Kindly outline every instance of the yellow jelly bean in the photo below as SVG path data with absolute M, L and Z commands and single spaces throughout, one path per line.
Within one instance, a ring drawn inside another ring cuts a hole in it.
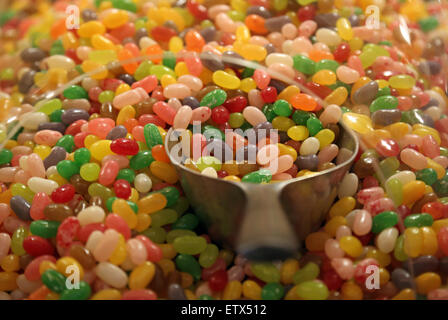
M 401 290 L 397 295 L 396 295 L 391 299 L 394 300 L 415 300 L 416 298 L 415 294 L 413 290 L 409 288 Z
M 409 182 L 403 186 L 403 204 L 408 205 L 413 203 L 422 197 L 425 193 L 425 183 L 422 181 L 417 180 Z
M 379 270 L 380 276 L 380 287 L 386 285 L 388 281 L 389 283 L 390 278 L 390 274 L 388 270 L 384 268 L 380 268 Z
M 444 227 L 448 227 L 448 218 L 444 219 L 440 219 L 433 222 L 432 229 L 438 234 L 441 228 Z
M 287 134 L 292 140 L 297 141 L 302 141 L 309 137 L 309 131 L 306 126 L 296 125 L 291 127 L 287 130 Z
M 127 91 L 131 90 L 131 88 L 127 83 L 123 83 L 121 84 L 116 88 L 115 92 L 115 96 L 117 96 Z
M 175 78 L 172 76 L 168 74 L 165 74 L 161 77 L 160 82 L 163 88 L 171 84 L 175 84 L 177 82 Z
M 94 34 L 91 38 L 91 43 L 93 48 L 101 50 L 115 50 L 115 44 L 110 40 L 103 36 L 99 34 Z
M 421 255 L 435 255 L 438 249 L 438 244 L 437 235 L 435 231 L 430 227 L 421 227 L 420 230 L 423 236 L 423 241 L 422 250 L 420 254 Z
M 336 79 L 336 74 L 332 71 L 324 69 L 317 72 L 313 75 L 312 80 L 314 82 L 321 85 L 331 85 L 335 83 L 336 83 L 337 77 Z
M 115 265 L 121 265 L 126 259 L 127 255 L 126 244 L 123 236 L 120 233 L 118 243 L 109 259 L 109 262 Z
M 373 131 L 372 123 L 371 118 L 365 115 L 348 112 L 347 112 L 343 114 L 342 118 L 345 124 L 351 129 L 361 134 L 365 134 L 369 132 Z
M 158 161 L 153 161 L 150 166 L 151 173 L 158 178 L 162 180 L 171 184 L 175 184 L 178 180 L 178 176 L 176 171 L 173 165 L 169 163 Z
M 394 140 L 399 140 L 411 132 L 411 127 L 409 124 L 402 122 L 398 122 L 391 125 L 384 127 L 384 129 L 390 132 L 391 136 Z
M 419 228 L 416 227 L 406 228 L 404 235 L 404 250 L 407 255 L 412 258 L 415 258 L 419 256 L 422 251 L 423 247 L 423 234 Z
M 235 89 L 239 88 L 241 82 L 239 78 L 224 71 L 220 70 L 214 72 L 212 77 L 215 84 L 227 89 Z
M 352 51 L 354 51 L 362 49 L 364 42 L 361 38 L 357 37 L 353 37 L 350 41 L 349 39 L 349 44 Z
M 170 259 L 172 259 L 178 254 L 173 245 L 168 243 L 166 244 L 160 244 L 158 245 L 162 251 L 163 255 L 163 258 Z
M 390 77 L 388 81 L 390 86 L 393 88 L 398 89 L 408 89 L 412 88 L 415 84 L 416 80 L 412 77 L 409 75 L 401 74 L 403 75 L 397 75 Z
M 84 270 L 80 263 L 75 259 L 71 257 L 67 256 L 57 260 L 56 264 L 57 270 L 58 271 L 62 274 L 67 277 L 74 276 L 75 274 L 75 279 L 79 274 L 79 279 L 83 279 L 84 274 Z
M 352 30 L 350 21 L 346 18 L 339 18 L 336 23 L 336 25 L 338 32 L 339 36 L 344 40 L 348 41 L 352 39 L 353 37 L 353 30 Z
M 386 267 L 390 264 L 392 260 L 390 255 L 387 253 L 385 253 L 373 247 L 369 247 L 368 251 L 367 249 L 366 257 L 375 259 L 380 265 L 382 267 Z
M 260 286 L 255 281 L 251 280 L 247 280 L 243 282 L 242 287 L 242 292 L 244 297 L 253 300 L 260 300 L 261 298 L 261 292 L 262 290 Z
M 146 288 L 153 278 L 155 273 L 155 266 L 152 262 L 148 261 L 145 261 L 144 263 L 136 267 L 131 273 L 129 277 L 129 288 L 132 289 L 142 289 Z
M 171 37 L 169 43 L 169 51 L 174 52 L 172 53 L 177 53 L 182 50 L 184 46 L 181 38 L 177 36 L 173 36 L 175 37 Z
M 341 105 L 345 102 L 348 96 L 348 92 L 346 88 L 342 86 L 341 86 L 337 88 L 324 99 L 324 101 L 328 104 L 335 104 L 340 106 Z
M 331 237 L 334 237 L 338 228 L 343 225 L 347 225 L 347 221 L 346 221 L 345 217 L 341 216 L 336 216 L 332 218 L 325 224 L 324 229 Z
M 103 24 L 109 29 L 114 29 L 119 27 L 126 23 L 129 19 L 129 16 L 126 10 L 119 10 L 118 11 L 112 12 L 107 15 L 103 20 Z
M 174 70 L 177 77 L 179 77 L 183 75 L 188 75 L 189 73 L 187 66 L 185 62 L 181 62 L 177 63 Z
M 354 258 L 355 258 L 361 255 L 363 251 L 363 247 L 362 244 L 356 237 L 352 236 L 345 236 L 340 239 L 339 242 L 341 249 L 345 251 L 348 255 Z
M 18 286 L 17 285 L 17 281 L 16 281 L 19 274 L 15 272 L 0 272 L 0 290 L 3 291 L 11 291 L 15 290 Z
M 287 101 L 291 103 L 292 98 L 296 96 L 300 93 L 300 89 L 296 86 L 295 85 L 291 85 L 287 87 L 282 91 L 281 91 L 277 98 L 278 100 L 282 99 Z
M 134 212 L 129 205 L 126 200 L 122 199 L 117 199 L 113 202 L 112 207 L 112 211 L 120 216 L 125 220 L 128 225 L 130 229 L 134 229 L 136 227 L 137 223 L 137 216 Z
M 329 212 L 329 217 L 333 218 L 333 217 L 337 216 L 341 216 L 344 217 L 355 208 L 356 204 L 356 200 L 352 197 L 348 196 L 342 198 L 332 205 Z
M 77 31 L 77 32 L 80 37 L 89 38 L 96 34 L 104 34 L 106 30 L 104 24 L 98 21 L 93 20 L 82 24 L 78 30 Z
M 94 294 L 91 298 L 91 300 L 121 300 L 121 293 L 119 290 L 115 289 L 103 289 Z
M 293 159 L 294 162 L 297 158 L 297 151 L 293 148 L 287 145 L 280 143 L 277 144 L 277 145 L 279 149 L 279 156 L 286 155 L 290 155 Z
M 112 152 L 110 148 L 111 140 L 100 140 L 91 145 L 89 149 L 91 153 L 92 158 L 93 158 L 98 161 L 101 161 L 105 156 L 114 154 L 116 153 Z
M 427 164 L 428 168 L 431 168 L 435 170 L 437 174 L 437 178 L 440 179 L 441 179 L 445 176 L 446 172 L 446 170 L 440 164 L 429 158 L 427 158 Z
M 33 153 L 34 153 L 38 154 L 41 159 L 43 160 L 51 153 L 51 149 L 49 146 L 43 145 L 38 145 L 33 149 Z
M 136 111 L 131 105 L 128 105 L 124 107 L 119 111 L 116 121 L 117 125 L 121 125 L 125 123 L 125 121 L 131 119 L 135 117 Z
M 93 144 L 99 141 L 101 139 L 94 135 L 87 135 L 85 139 L 84 140 L 84 146 L 89 149 L 90 149 Z
M 266 49 L 262 46 L 254 44 L 246 43 L 248 44 L 243 44 L 239 53 L 243 56 L 244 59 L 258 61 L 262 61 L 266 58 L 267 53 Z
M 13 254 L 9 254 L 2 259 L 0 265 L 3 270 L 4 271 L 9 272 L 18 271 L 20 268 L 19 256 Z
M 314 136 L 319 140 L 320 144 L 320 145 L 319 149 L 321 150 L 325 147 L 329 145 L 334 141 L 335 137 L 335 135 L 333 131 L 329 129 L 324 129 L 320 131 Z
M 441 280 L 440 276 L 436 273 L 432 272 L 427 272 L 420 275 L 415 279 L 417 287 L 417 293 L 422 294 L 426 295 L 431 291 L 440 288 L 441 284 Z
M 42 275 L 45 271 L 49 269 L 56 270 L 57 270 L 57 266 L 52 262 L 47 260 L 43 261 L 42 261 L 39 266 L 39 273 Z
M 242 80 L 241 81 L 239 89 L 240 89 L 244 92 L 248 93 L 250 91 L 254 89 L 256 89 L 257 86 L 255 81 L 254 79 L 249 77 Z
M 176 268 L 176 267 L 173 261 L 169 259 L 164 259 L 166 258 L 159 260 L 159 261 L 155 263 L 162 269 L 164 276 L 166 276 L 171 272 L 173 272 Z
M 284 300 L 302 300 L 299 296 L 298 298 L 297 291 L 298 285 L 296 285 L 290 289 L 287 293 L 284 298 Z
M 234 280 L 229 282 L 228 282 L 223 292 L 222 296 L 222 300 L 235 300 L 240 298 L 242 293 L 242 286 L 241 282 Z
M 240 25 L 236 30 L 236 34 L 235 32 L 236 38 L 236 40 L 241 42 L 246 43 L 248 42 L 251 36 L 250 31 L 245 25 Z
M 139 232 L 143 232 L 145 230 L 150 226 L 152 221 L 151 217 L 147 214 L 146 214 L 141 213 L 137 215 L 137 224 L 135 229 Z
M 292 284 L 294 275 L 299 269 L 299 264 L 298 260 L 290 258 L 290 259 L 285 260 L 283 264 L 282 265 L 280 272 L 281 278 L 281 282 L 284 284 Z M 244 291 L 244 282 L 243 284 L 243 293 Z
M 48 176 L 49 181 L 50 180 L 52 180 L 58 183 L 59 186 L 61 186 L 68 183 L 68 181 L 57 173 L 55 173 Z
M 294 121 L 291 119 L 287 117 L 283 116 L 278 116 L 274 118 L 272 122 L 273 128 L 278 130 L 281 131 L 286 131 L 290 128 L 295 125 Z
M 166 207 L 167 201 L 167 200 L 165 196 L 159 193 L 154 193 L 140 199 L 137 204 L 138 204 L 139 210 L 139 214 L 142 213 L 150 214 L 161 210 Z
M 341 288 L 341 298 L 344 300 L 362 300 L 363 296 L 363 293 L 361 288 L 355 283 L 351 281 L 344 283 Z

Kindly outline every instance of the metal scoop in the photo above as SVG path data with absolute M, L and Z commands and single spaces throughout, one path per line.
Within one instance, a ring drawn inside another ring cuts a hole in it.
M 320 227 L 338 192 L 339 183 L 352 165 L 359 148 L 358 141 L 353 132 L 341 124 L 341 131 L 337 143 L 340 148 L 340 153 L 337 166 L 315 174 L 311 176 L 306 176 L 271 184 L 255 184 L 239 182 L 232 182 L 207 176 L 186 167 L 179 162 L 179 157 L 171 155 L 171 148 L 179 141 L 172 141 L 173 128 L 168 132 L 165 145 L 168 154 L 180 177 L 180 181 L 185 193 L 201 222 L 207 229 L 210 236 L 214 241 L 232 249 L 252 260 L 281 260 L 291 256 L 296 253 L 306 236 Z

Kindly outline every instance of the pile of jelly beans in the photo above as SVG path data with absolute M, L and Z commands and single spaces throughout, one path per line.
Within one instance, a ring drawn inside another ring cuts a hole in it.
M 29 0 L 0 13 L 0 146 L 0 299 L 56 300 L 61 299 L 264 299 L 269 300 L 352 299 L 448 299 L 448 128 L 445 63 L 448 31 L 442 16 L 448 8 L 440 2 L 381 0 L 234 0 L 217 4 L 210 0 L 164 1 L 100 0 L 80 2 L 80 25 L 68 30 L 64 13 L 70 1 L 38 2 Z M 254 262 L 212 242 L 189 205 L 163 143 L 170 128 L 185 130 L 192 149 L 199 147 L 200 154 L 185 161 L 185 166 L 212 177 L 252 183 L 273 183 L 319 172 L 334 167 L 347 158 L 337 144 L 341 122 L 358 134 L 361 148 L 351 171 L 342 180 L 337 197 L 322 227 L 307 237 L 302 251 L 286 261 Z M 371 20 L 364 11 L 371 5 L 379 6 L 381 20 L 377 29 L 365 25 Z M 251 145 L 239 132 L 255 132 L 272 129 L 277 131 Z M 253 152 L 257 155 L 254 163 L 233 160 Z M 370 288 L 372 270 L 377 270 L 378 287 Z M 201 133 L 194 133 L 192 123 L 201 122 Z M 77 287 L 66 286 L 73 279 L 80 279 Z M 212 150 L 222 150 L 220 159 Z

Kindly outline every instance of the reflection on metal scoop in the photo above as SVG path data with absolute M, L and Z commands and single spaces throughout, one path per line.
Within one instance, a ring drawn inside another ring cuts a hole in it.
M 232 182 L 203 175 L 184 166 L 178 161 L 179 157 L 172 154 L 172 148 L 179 141 L 172 141 L 173 128 L 168 132 L 165 145 L 168 154 L 180 177 L 180 181 L 185 193 L 201 222 L 206 227 L 211 238 L 216 242 L 235 250 L 249 259 L 254 260 L 281 260 L 291 256 L 296 253 L 306 236 L 320 227 L 337 194 L 340 182 L 351 166 L 358 151 L 359 146 L 357 138 L 351 130 L 340 124 L 341 130 L 338 144 L 341 153 L 345 155 L 337 166 L 310 176 L 299 177 L 291 180 L 268 184 L 256 184 L 237 182 Z

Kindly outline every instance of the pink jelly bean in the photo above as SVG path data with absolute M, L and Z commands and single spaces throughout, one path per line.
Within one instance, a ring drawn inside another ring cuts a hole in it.
M 191 95 L 191 89 L 187 86 L 184 84 L 180 83 L 176 83 L 174 84 L 170 84 L 164 88 L 163 93 L 166 98 L 174 98 L 183 99 Z
M 372 218 L 369 212 L 365 210 L 358 210 L 355 214 L 355 215 L 353 223 L 353 231 L 356 235 L 361 236 L 368 234 L 370 232 L 372 225 Z
M 28 181 L 32 176 L 24 170 L 21 169 L 17 171 L 14 177 L 14 182 L 21 183 L 26 185 Z
M 375 148 L 376 150 L 381 156 L 386 157 L 392 157 L 397 156 L 400 152 L 400 148 L 396 141 L 392 139 L 381 139 L 377 144 Z
M 334 144 L 330 144 L 330 145 L 324 147 L 318 154 L 319 165 L 320 164 L 330 162 L 337 156 L 339 152 L 339 148 L 338 146 Z
M 205 107 L 199 107 L 193 110 L 192 113 L 191 117 L 190 124 L 193 124 L 195 122 L 200 122 L 202 123 L 210 119 L 212 112 L 210 108 L 203 106 Z
M 178 83 L 180 83 L 184 84 L 189 87 L 192 91 L 196 91 L 196 92 L 202 89 L 203 85 L 202 80 L 199 78 L 192 75 L 181 75 L 177 80 Z
M 261 95 L 260 91 L 256 89 L 251 89 L 248 94 L 248 98 L 249 104 L 258 108 L 262 108 L 263 107 L 265 103 Z
M 360 77 L 361 77 L 365 75 L 364 69 L 362 65 L 362 63 L 359 57 L 355 55 L 351 55 L 348 59 L 347 62 L 347 66 L 351 68 L 352 69 L 357 71 Z
M 427 166 L 427 159 L 424 155 L 417 151 L 410 148 L 406 148 L 401 151 L 400 156 L 401 161 L 407 165 L 415 170 L 421 170 L 426 168 Z
M 117 162 L 113 160 L 108 160 L 110 161 L 105 162 L 100 171 L 99 177 L 98 179 L 99 183 L 100 183 L 105 186 L 111 185 L 115 180 L 115 179 L 118 174 L 120 168 L 118 163 Z
M 334 104 L 333 104 L 326 107 L 319 117 L 319 119 L 322 123 L 325 126 L 332 123 L 336 123 L 340 120 L 342 113 L 342 111 L 340 107 Z
M 114 97 L 114 98 L 112 102 L 113 106 L 118 109 L 121 109 L 127 105 L 134 105 L 138 103 L 143 101 L 145 98 L 145 96 L 148 97 L 146 91 L 141 87 L 137 87 L 137 88 L 124 92 Z
M 233 266 L 227 271 L 228 279 L 229 283 L 231 281 L 239 281 L 239 282 L 243 281 L 245 274 L 244 276 L 244 271 L 242 267 L 240 266 Z
M 247 144 L 247 142 L 244 137 L 232 131 L 226 131 L 225 134 L 225 141 L 234 151 L 238 150 L 242 147 Z
M 51 199 L 50 198 L 46 193 L 42 192 L 39 192 L 34 195 L 30 210 L 30 215 L 33 220 L 41 220 L 45 219 L 44 210 L 46 206 L 52 203 Z
M 158 83 L 156 76 L 152 75 L 150 75 L 140 80 L 133 83 L 131 87 L 133 89 L 140 87 L 145 90 L 146 93 L 150 93 L 151 92 L 157 87 Z
M 111 119 L 107 118 L 95 118 L 97 119 L 90 120 L 88 124 L 88 129 L 87 129 L 89 133 L 95 135 L 101 139 L 105 139 L 107 135 L 115 126 L 115 121 Z
M 289 180 L 293 178 L 294 177 L 290 174 L 283 172 L 284 173 L 279 173 L 272 176 L 272 180 L 278 181 Z
M 98 262 L 104 262 L 108 260 L 113 253 L 115 249 L 119 242 L 119 234 L 116 230 L 112 229 L 107 229 L 104 233 L 101 238 L 98 242 L 93 251 L 93 255 Z
M 353 263 L 350 259 L 346 258 L 335 258 L 331 260 L 331 264 L 334 269 L 341 279 L 346 280 L 353 278 L 355 270 L 355 266 L 354 268 Z
M 357 201 L 362 204 L 364 204 L 368 202 L 382 198 L 384 195 L 384 190 L 380 187 L 370 187 L 372 188 L 363 189 L 357 193 Z
M 170 98 L 167 103 L 168 103 L 168 104 L 171 108 L 177 112 L 182 106 L 182 105 L 179 99 L 177 98 Z
M 335 236 L 338 241 L 342 238 L 347 236 L 351 236 L 352 234 L 351 230 L 348 226 L 344 225 L 341 226 L 340 225 L 336 231 L 336 235 Z
M 173 127 L 176 129 L 186 129 L 188 126 L 192 117 L 193 111 L 190 106 L 185 105 L 180 108 L 176 114 L 176 115 L 173 122 Z
M 259 89 L 264 89 L 268 86 L 271 79 L 271 78 L 267 72 L 263 70 L 259 69 L 257 69 L 254 71 L 253 78 L 256 84 Z
M 42 145 L 50 146 L 50 147 L 54 146 L 57 142 L 62 136 L 60 132 L 52 130 L 40 130 L 42 131 L 38 131 L 34 136 L 34 139 L 35 143 Z
M 3 222 L 3 224 L 4 230 L 12 234 L 14 231 L 21 227 L 28 228 L 28 222 L 24 221 L 21 220 L 14 216 L 10 215 L 8 217 L 7 216 Z
M 292 47 L 293 51 L 292 52 L 293 54 L 302 53 L 306 53 L 310 52 L 313 48 L 313 46 L 310 40 L 307 38 L 303 36 L 298 36 L 300 37 L 295 38 L 292 43 Z
M 448 166 L 448 157 L 444 156 L 438 156 L 432 159 L 439 164 L 444 168 L 446 169 Z
M 249 43 L 252 44 L 254 44 L 262 46 L 266 46 L 264 45 L 269 44 L 269 40 L 261 36 L 253 36 L 249 39 Z
M 432 135 L 425 135 L 422 140 L 422 153 L 426 156 L 432 159 L 440 155 L 440 148 L 437 142 Z
M 267 121 L 266 117 L 261 110 L 257 108 L 252 106 L 247 106 L 243 111 L 243 115 L 246 120 L 252 125 L 255 126 L 259 124 Z
M 0 225 L 2 224 L 5 219 L 9 216 L 11 212 L 9 207 L 10 206 L 5 203 L 0 203 Z
M 215 24 L 218 28 L 219 29 L 224 32 L 234 33 L 236 31 L 237 27 L 236 23 L 225 13 L 222 12 L 217 15 L 215 20 Z
M 301 23 L 298 30 L 300 36 L 308 38 L 313 35 L 317 28 L 317 24 L 315 21 L 311 20 L 308 20 Z
M 325 254 L 331 259 L 344 257 L 345 254 L 343 250 L 340 248 L 339 241 L 331 238 L 326 240 L 324 248 Z
M 145 247 L 143 243 L 137 239 L 131 239 L 127 241 L 126 246 L 127 252 L 129 255 L 130 260 L 131 260 L 134 264 L 139 265 L 146 261 L 147 257 L 147 252 Z
M 283 155 L 275 159 L 269 163 L 269 165 L 265 168 L 270 170 L 273 175 L 284 172 L 285 171 L 292 167 L 293 163 L 293 158 L 289 155 Z
M 202 295 L 207 295 L 212 296 L 213 294 L 213 293 L 209 286 L 208 282 L 204 282 L 200 284 L 199 284 L 195 291 L 195 295 L 198 297 Z
M 158 101 L 153 105 L 153 109 L 154 113 L 162 119 L 162 120 L 171 125 L 173 124 L 174 119 L 176 112 L 173 108 L 170 107 L 167 103 L 162 101 Z
M 421 147 L 423 142 L 422 137 L 414 134 L 405 134 L 402 139 L 399 140 L 399 145 L 403 148 L 409 145 L 413 144 L 420 148 Z
M 31 176 L 43 178 L 45 178 L 45 168 L 42 160 L 37 154 L 33 153 L 27 157 L 27 167 L 25 171 Z
M 160 261 L 163 257 L 163 252 L 160 247 L 153 242 L 147 237 L 143 235 L 139 235 L 134 238 L 139 241 L 145 246 L 147 254 L 147 259 L 152 262 L 156 262 Z
M 395 210 L 395 206 L 393 201 L 389 198 L 381 198 L 365 203 L 364 208 L 366 210 L 373 216 L 377 215 L 379 213 L 386 211 L 393 211 Z
M 291 79 L 295 77 L 295 72 L 293 68 L 285 64 L 281 63 L 272 63 L 268 68 L 268 73 L 271 74 L 272 78 L 278 79 L 278 77 L 274 74 L 279 74 L 283 76 Z
M 157 300 L 157 294 L 153 291 L 149 289 L 136 289 L 132 290 L 126 291 L 122 294 L 121 300 Z
M 131 231 L 128 225 L 125 220 L 118 215 L 114 213 L 109 213 L 111 214 L 108 214 L 105 220 L 105 224 L 107 228 L 114 229 L 123 235 L 126 240 L 130 238 L 131 236 Z
M 4 182 L 5 183 L 9 183 L 14 181 L 14 177 L 15 175 L 20 169 L 16 167 L 3 167 L 5 168 L 0 168 L 0 181 Z
M 345 82 L 343 83 L 351 84 L 355 82 L 360 78 L 359 73 L 358 71 L 353 69 L 346 66 L 339 66 L 336 71 L 336 74 L 340 81 Z
M 0 233 L 0 259 L 2 259 L 8 254 L 10 247 L 11 241 L 11 237 L 6 233 Z
M 258 151 L 257 156 L 257 162 L 261 165 L 265 165 L 279 157 L 279 149 L 276 145 L 270 144 L 263 147 Z
M 199 77 L 203 69 L 203 66 L 201 61 L 197 54 L 191 52 L 185 57 L 184 61 L 186 65 L 188 70 L 191 75 Z
M 144 127 L 139 125 L 137 126 L 135 126 L 132 130 L 132 134 L 134 138 L 136 141 L 145 142 L 144 131 Z
M 38 257 L 31 261 L 25 269 L 24 274 L 27 280 L 32 281 L 37 281 L 41 279 L 41 276 L 39 268 L 41 263 L 44 261 L 49 261 L 53 263 L 56 263 L 56 259 L 54 256 L 48 255 L 43 255 Z

